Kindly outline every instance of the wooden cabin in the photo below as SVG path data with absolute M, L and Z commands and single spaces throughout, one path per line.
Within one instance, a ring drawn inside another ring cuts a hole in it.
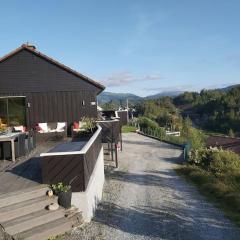
M 24 44 L 23 45 L 0 59 L 0 117 L 2 122 L 10 126 L 17 125 L 23 125 L 30 129 L 40 122 L 67 122 L 69 126 L 75 121 L 79 121 L 83 116 L 88 117 L 97 117 L 97 111 L 96 96 L 104 90 L 104 86 L 89 78 L 56 61 L 40 52 L 32 45 Z

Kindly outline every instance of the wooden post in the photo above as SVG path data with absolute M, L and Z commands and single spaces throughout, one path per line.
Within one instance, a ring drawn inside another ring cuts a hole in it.
M 116 168 L 118 168 L 118 158 L 117 149 L 118 151 L 117 147 L 117 143 L 115 143 L 115 160 Z
M 120 130 L 120 140 L 121 148 L 121 152 L 123 150 L 122 137 L 122 127 Z
M 111 140 L 111 153 L 112 161 L 114 161 L 113 150 L 114 152 L 113 147 L 113 142 Z
M 11 143 L 12 157 L 12 161 L 15 162 L 15 150 L 14 139 L 11 139 Z

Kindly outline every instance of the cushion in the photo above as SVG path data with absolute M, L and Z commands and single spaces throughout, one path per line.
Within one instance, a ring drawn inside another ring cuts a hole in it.
M 66 123 L 64 122 L 59 122 L 58 121 L 56 130 L 59 131 L 63 131 L 66 125 Z
M 26 127 L 25 127 L 21 125 L 22 126 L 15 126 L 13 127 L 15 131 L 24 132 L 26 131 Z
M 48 132 L 48 128 L 47 123 L 39 123 L 38 125 L 41 129 L 43 132 Z
M 55 122 L 49 122 L 51 123 L 47 123 L 49 129 L 54 130 L 56 130 L 57 126 L 57 123 Z
M 79 129 L 79 123 L 78 122 L 74 122 L 73 127 L 75 129 Z

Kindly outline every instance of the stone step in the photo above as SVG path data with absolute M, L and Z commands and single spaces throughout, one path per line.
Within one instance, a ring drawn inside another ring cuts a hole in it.
M 14 235 L 12 236 L 17 239 L 32 240 L 45 240 L 55 236 L 63 234 L 71 230 L 73 225 L 71 221 L 65 217 L 62 217 L 62 218 L 46 223 L 28 230 Z
M 47 205 L 51 204 L 49 203 L 57 202 L 57 198 L 50 198 L 46 196 L 41 196 L 43 197 L 39 197 L 25 201 L 14 204 L 4 207 L 0 208 L 0 223 L 8 221 L 19 217 L 45 209 Z
M 65 216 L 65 210 L 61 208 L 55 211 L 43 210 L 42 210 L 25 215 L 11 220 L 6 222 L 2 223 L 2 225 L 7 233 L 11 235 L 14 235 L 20 232 L 26 231 L 43 224 L 48 223 L 61 218 Z
M 44 186 L 39 186 L 31 188 L 24 189 L 17 191 L 5 194 L 0 194 L 0 208 L 14 204 L 32 199 L 37 198 L 41 196 L 46 196 L 46 194 L 49 189 L 47 186 L 43 185 Z

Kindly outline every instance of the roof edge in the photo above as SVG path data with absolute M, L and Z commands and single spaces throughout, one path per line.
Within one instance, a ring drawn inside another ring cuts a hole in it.
M 37 50 L 31 46 L 29 46 L 26 44 L 22 44 L 21 46 L 7 54 L 0 58 L 0 63 L 3 62 L 16 54 L 22 50 L 26 50 L 48 61 L 53 64 L 78 77 L 84 80 L 100 89 L 102 90 L 98 92 L 98 94 L 102 92 L 105 88 L 105 86 L 86 76 L 82 74 L 63 64 L 51 58 Z

